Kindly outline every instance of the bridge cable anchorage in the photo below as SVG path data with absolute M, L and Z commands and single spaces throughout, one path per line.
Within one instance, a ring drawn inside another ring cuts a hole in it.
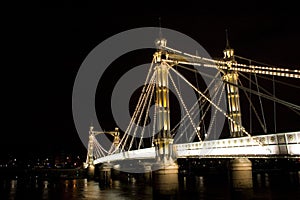
M 179 76 L 189 85 L 202 96 L 211 104 L 217 109 L 229 120 L 233 123 L 237 125 L 241 130 L 244 133 L 249 137 L 255 141 L 260 145 L 263 146 L 263 144 L 259 141 L 258 140 L 253 138 L 250 133 L 247 132 L 243 126 L 242 126 L 234 120 L 224 111 L 218 106 L 214 103 L 200 91 L 194 86 L 184 77 L 178 72 L 171 67 L 167 64 L 168 68 L 172 70 L 174 72 Z
M 141 95 L 140 96 L 135 110 L 130 122 L 129 123 L 129 124 L 133 123 L 135 119 L 135 115 L 137 115 L 138 110 L 140 107 L 141 102 L 144 95 L 144 91 L 145 91 L 148 80 L 150 75 L 153 68 L 153 66 L 155 58 L 153 58 L 150 66 L 148 72 L 146 79 L 144 83 L 144 84 Z M 127 133 L 127 137 L 124 137 L 129 130 L 130 126 L 129 125 L 125 131 L 124 135 L 121 140 L 118 146 L 116 147 L 119 148 L 120 148 L 120 145 L 123 144 L 123 140 L 125 139 L 126 141 L 125 141 L 123 146 L 122 147 L 122 151 L 124 150 L 127 139 L 128 139 L 128 135 Z
M 189 112 L 187 108 L 185 103 L 184 102 L 182 98 L 182 96 L 177 87 L 170 73 L 168 73 L 168 75 L 176 91 L 176 93 L 177 93 L 182 104 L 186 113 L 187 113 L 188 117 L 189 118 L 192 125 L 195 130 L 196 133 L 200 142 L 202 141 L 202 140 L 199 133 L 197 128 L 194 123 L 192 117 L 191 117 Z
M 133 142 L 135 139 L 138 127 L 140 123 L 142 115 L 145 109 L 145 107 L 147 103 L 146 103 L 148 99 L 149 95 L 149 91 L 151 87 L 152 92 L 151 92 L 153 95 L 154 85 L 155 84 L 151 84 L 152 81 L 153 83 L 153 80 L 156 76 L 155 72 L 151 78 L 151 79 L 150 83 L 147 88 L 146 93 L 146 95 L 143 101 L 142 110 L 138 112 L 140 114 L 138 118 L 138 122 L 137 123 L 133 134 L 132 139 L 129 146 L 129 150 L 131 149 Z M 144 132 L 144 131 L 145 130 L 141 131 Z M 144 126 L 143 129 L 145 128 Z
M 273 96 L 272 94 L 262 87 L 258 85 L 258 87 L 262 90 L 268 95 L 269 95 L 270 98 L 273 97 L 273 99 L 279 100 L 277 101 L 284 101 L 282 100 L 278 98 Z M 287 108 L 288 108 L 292 111 L 296 113 L 296 114 L 300 116 L 300 112 L 299 112 L 293 109 L 296 109 L 294 108 L 284 104 L 281 104 L 287 106 Z M 240 75 L 249 80 L 251 83 L 255 84 L 255 82 L 250 79 L 243 74 L 239 72 L 239 76 Z M 254 90 L 248 89 L 248 91 L 251 95 L 252 93 L 253 92 L 250 92 Z M 271 99 L 267 98 L 267 99 L 271 100 Z M 286 102 L 286 101 L 284 102 L 288 103 L 290 102 Z M 272 102 L 273 101 L 275 100 L 272 100 Z

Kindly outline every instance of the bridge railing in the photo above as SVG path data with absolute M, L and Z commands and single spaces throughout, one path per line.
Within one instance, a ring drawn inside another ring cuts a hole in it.
M 263 155 L 300 155 L 300 132 L 291 132 L 287 133 L 275 134 L 256 136 L 252 137 L 244 137 L 224 139 L 208 141 L 191 143 L 181 144 L 174 144 L 174 151 L 178 153 L 178 157 L 199 156 L 212 156 L 241 155 L 252 155 L 256 156 Z

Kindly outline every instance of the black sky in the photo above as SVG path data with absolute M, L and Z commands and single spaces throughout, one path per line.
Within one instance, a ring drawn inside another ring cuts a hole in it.
M 296 14 L 285 11 L 278 14 L 278 10 L 267 12 L 260 10 L 256 12 L 239 13 L 228 15 L 223 12 L 204 12 L 199 16 L 168 16 L 162 15 L 146 16 L 134 16 L 100 15 L 101 11 L 73 8 L 64 8 L 56 9 L 43 6 L 32 15 L 20 16 L 7 22 L 8 28 L 6 40 L 8 44 L 5 55 L 10 62 L 2 67 L 6 69 L 2 75 L 5 80 L 3 84 L 4 118 L 2 137 L 0 141 L 0 148 L 3 154 L 12 151 L 19 152 L 53 150 L 65 149 L 74 152 L 78 151 L 85 152 L 74 126 L 72 112 L 72 90 L 76 74 L 82 62 L 91 50 L 104 40 L 117 33 L 133 28 L 159 25 L 159 16 L 161 17 L 161 23 L 162 27 L 173 29 L 181 32 L 191 37 L 197 41 L 209 52 L 212 57 L 221 57 L 225 44 L 225 29 L 228 29 L 231 46 L 235 49 L 236 54 L 270 64 L 287 67 L 300 68 L 299 59 L 300 35 L 299 18 Z M 293 92 L 287 98 L 299 105 L 300 94 Z M 292 122 L 294 127 L 300 130 L 300 126 L 293 120 L 285 120 Z

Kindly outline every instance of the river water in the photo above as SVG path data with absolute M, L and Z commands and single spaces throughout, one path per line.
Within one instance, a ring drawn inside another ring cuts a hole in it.
M 68 179 L 45 180 L 34 177 L 27 179 L 14 178 L 14 179 L 0 179 L 0 200 L 12 199 L 25 199 L 23 200 L 42 199 L 58 200 L 60 199 L 75 200 L 79 199 L 84 200 L 102 199 L 117 200 L 131 200 L 164 199 L 186 199 L 190 200 L 195 199 L 279 199 L 300 199 L 300 171 L 292 171 L 294 172 L 274 173 L 266 172 L 253 173 L 253 189 L 245 189 L 239 190 L 231 188 L 230 179 L 226 174 L 194 175 L 179 176 L 178 181 L 178 186 L 176 191 L 167 192 L 155 190 L 153 186 L 156 183 L 147 182 L 142 179 L 137 179 L 130 177 L 126 180 L 112 180 L 110 185 L 103 187 L 96 181 L 84 179 Z

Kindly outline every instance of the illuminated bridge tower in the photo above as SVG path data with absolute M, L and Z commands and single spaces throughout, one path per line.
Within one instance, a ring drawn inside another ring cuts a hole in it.
M 86 166 L 87 168 L 88 178 L 93 178 L 95 174 L 95 166 L 93 162 L 94 161 L 93 148 L 94 144 L 93 146 L 93 128 L 91 125 L 89 132 L 89 141 L 88 146 L 87 159 L 85 164 L 88 166 Z
M 226 46 L 224 53 L 224 59 L 227 63 L 227 70 L 225 70 L 225 76 L 224 74 L 223 79 L 227 84 L 226 90 L 227 88 L 228 105 L 228 115 L 233 121 L 229 120 L 229 124 L 230 134 L 231 137 L 239 137 L 243 136 L 242 128 L 241 111 L 240 106 L 239 91 L 237 86 L 238 84 L 238 74 L 236 70 L 231 65 L 236 62 L 234 58 L 234 49 L 230 48 L 229 43 L 227 37 Z M 233 188 L 253 188 L 252 173 L 252 162 L 247 158 L 235 158 L 230 160 L 230 170 L 231 180 Z
M 155 138 L 154 143 L 156 155 L 156 167 L 152 170 L 154 170 L 154 183 L 153 187 L 154 191 L 159 191 L 160 194 L 174 194 L 178 189 L 178 167 L 177 163 L 173 160 L 173 139 L 170 133 L 170 116 L 169 93 L 168 76 L 169 70 L 169 66 L 163 60 L 164 58 L 168 59 L 168 53 L 159 49 L 154 55 L 155 64 L 156 82 L 156 96 L 155 103 L 157 116 L 156 121 L 158 133 Z M 157 41 L 157 45 L 164 47 L 167 41 L 165 39 L 161 39 Z
M 229 43 L 227 38 L 227 42 L 226 47 L 224 51 L 224 59 L 227 63 L 227 70 L 225 70 L 225 75 L 223 76 L 223 80 L 227 82 L 227 88 L 226 86 L 227 91 L 228 105 L 228 114 L 231 119 L 233 119 L 233 121 L 229 121 L 230 136 L 233 137 L 239 137 L 243 136 L 243 134 L 241 130 L 242 122 L 241 117 L 241 113 L 239 95 L 239 89 L 234 85 L 238 85 L 238 75 L 237 71 L 232 68 L 232 64 L 236 62 L 234 58 L 234 49 L 230 48 Z
M 169 72 L 168 65 L 161 60 L 169 55 L 167 53 L 159 50 L 154 54 L 155 63 L 156 63 L 155 69 L 156 77 L 156 95 L 155 104 L 157 112 L 157 129 L 159 132 L 155 140 L 154 139 L 154 144 L 156 148 L 156 158 L 159 163 L 170 164 L 173 162 L 172 157 L 172 150 L 173 140 L 170 133 L 170 110 L 169 101 L 168 74 Z M 159 40 L 161 46 L 166 46 L 166 40 L 164 39 Z

